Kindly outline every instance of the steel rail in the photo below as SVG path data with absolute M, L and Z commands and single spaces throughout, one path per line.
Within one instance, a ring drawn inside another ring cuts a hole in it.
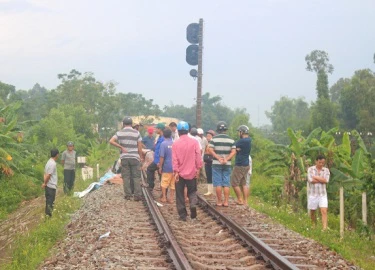
M 142 187 L 142 191 L 149 210 L 158 230 L 159 234 L 163 237 L 163 243 L 165 246 L 169 255 L 173 262 L 176 269 L 180 270 L 191 270 L 193 269 L 182 250 L 177 241 L 173 235 L 169 227 L 156 204 L 152 195 L 150 191 L 146 187 Z M 144 176 L 142 171 L 142 173 L 142 179 Z
M 198 202 L 201 207 L 231 231 L 238 237 L 243 241 L 250 247 L 254 249 L 266 262 L 272 265 L 274 269 L 289 270 L 287 269 L 295 270 L 300 269 L 290 262 L 249 231 L 243 228 L 234 221 L 221 213 L 213 206 L 205 200 L 202 196 L 198 195 Z

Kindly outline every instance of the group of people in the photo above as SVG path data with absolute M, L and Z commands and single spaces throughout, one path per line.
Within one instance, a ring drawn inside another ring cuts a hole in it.
M 173 203 L 175 197 L 177 209 L 180 219 L 186 221 L 188 214 L 184 203 L 189 200 L 191 220 L 197 217 L 197 190 L 198 180 L 207 181 L 207 196 L 216 192 L 216 206 L 229 207 L 229 201 L 230 185 L 234 189 L 237 199 L 235 204 L 242 205 L 248 203 L 250 179 L 252 173 L 251 146 L 251 139 L 249 135 L 249 128 L 245 125 L 239 126 L 237 130 L 240 139 L 236 142 L 226 134 L 228 128 L 226 123 L 221 121 L 217 124 L 216 131 L 208 130 L 205 137 L 202 128 L 191 128 L 187 122 L 181 121 L 177 124 L 173 122 L 167 127 L 162 123 L 157 124 L 155 128 L 149 127 L 147 131 L 148 135 L 143 138 L 137 128 L 133 126 L 132 117 L 124 117 L 123 122 L 123 129 L 119 130 L 109 141 L 114 147 L 119 147 L 121 164 L 120 169 L 124 185 L 125 199 L 138 201 L 142 199 L 141 184 L 141 166 L 145 159 L 150 159 L 146 166 L 148 188 L 152 191 L 155 186 L 155 172 L 159 174 L 161 181 L 162 196 L 160 201 Z M 323 231 L 328 228 L 327 214 L 328 204 L 326 185 L 329 181 L 330 174 L 329 169 L 325 167 L 325 156 L 318 155 L 313 166 L 308 169 L 308 206 L 313 224 L 316 224 L 316 209 L 320 208 L 322 217 Z M 51 216 L 55 199 L 58 179 L 57 172 L 57 162 L 60 153 L 57 149 L 53 149 L 50 154 L 50 158 L 45 166 L 44 179 L 42 186 L 45 190 L 46 203 L 45 212 L 47 216 Z M 64 194 L 70 194 L 74 186 L 76 153 L 73 142 L 69 141 L 66 149 L 62 154 L 61 162 L 64 167 Z M 232 160 L 235 156 L 234 166 L 232 171 Z
M 43 182 L 42 187 L 45 191 L 46 204 L 45 209 L 45 214 L 48 216 L 52 216 L 52 213 L 55 200 L 58 180 L 57 165 L 56 161 L 58 160 L 59 154 L 59 149 L 52 149 L 50 152 L 50 158 L 45 165 Z M 67 149 L 62 153 L 61 162 L 64 168 L 64 193 L 69 194 L 72 192 L 74 185 L 75 180 L 76 152 L 74 149 L 74 144 L 71 140 L 67 144 Z
M 250 155 L 251 145 L 248 126 L 242 125 L 237 129 L 240 139 L 236 142 L 226 134 L 228 128 L 226 122 L 220 121 L 217 125 L 216 132 L 212 130 L 207 131 L 205 138 L 204 131 L 200 128 L 191 127 L 188 123 L 183 121 L 170 123 L 168 127 L 163 122 L 156 125 L 155 130 L 151 127 L 147 129 L 147 134 L 143 139 L 138 130 L 132 128 L 132 121 L 131 117 L 125 117 L 123 121 L 124 128 L 116 133 L 110 140 L 110 144 L 120 149 L 121 167 L 121 172 L 124 183 L 125 199 L 129 200 L 133 197 L 135 201 L 141 199 L 141 162 L 145 160 L 143 149 L 153 151 L 153 160 L 147 167 L 147 185 L 151 192 L 155 187 L 155 173 L 159 174 L 161 181 L 162 196 L 160 201 L 173 203 L 175 197 L 178 214 L 181 220 L 186 220 L 188 215 L 185 202 L 189 201 L 191 219 L 196 219 L 197 193 L 197 183 L 200 178 L 204 183 L 207 179 L 207 195 L 213 194 L 213 187 L 216 193 L 216 206 L 229 207 L 229 189 L 231 184 L 236 192 L 237 199 L 236 203 L 240 205 L 247 204 L 251 171 L 251 159 Z M 232 174 L 231 160 L 235 157 L 234 169 Z M 155 132 L 156 138 L 152 137 Z

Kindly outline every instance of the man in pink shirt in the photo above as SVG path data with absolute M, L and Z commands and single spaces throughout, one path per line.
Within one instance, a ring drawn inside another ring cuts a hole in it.
M 176 193 L 176 207 L 181 221 L 186 221 L 187 213 L 184 196 L 184 188 L 187 187 L 187 195 L 189 199 L 190 207 L 190 215 L 191 219 L 195 219 L 197 215 L 196 204 L 197 206 L 197 179 L 199 171 L 202 166 L 201 150 L 196 140 L 187 136 L 189 128 L 188 123 L 180 121 L 177 126 L 178 133 L 180 138 L 173 143 L 172 148 L 172 155 L 173 171 L 176 183 L 175 187 Z

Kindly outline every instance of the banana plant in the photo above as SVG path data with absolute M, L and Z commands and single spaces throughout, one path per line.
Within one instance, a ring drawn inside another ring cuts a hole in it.
M 0 176 L 9 176 L 13 175 L 15 169 L 18 170 L 16 165 L 21 158 L 22 148 L 21 141 L 22 143 L 22 133 L 18 125 L 16 114 L 17 109 L 22 105 L 20 103 L 16 103 L 11 105 L 6 106 L 0 109 Z

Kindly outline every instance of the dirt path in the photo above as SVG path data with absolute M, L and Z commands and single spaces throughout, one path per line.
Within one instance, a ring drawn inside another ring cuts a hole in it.
M 16 211 L 10 214 L 6 220 L 0 222 L 0 269 L 2 264 L 7 263 L 11 261 L 11 254 L 14 242 L 17 238 L 17 236 L 26 234 L 37 225 L 44 216 L 44 212 L 45 200 L 44 195 L 29 201 L 24 201 Z

